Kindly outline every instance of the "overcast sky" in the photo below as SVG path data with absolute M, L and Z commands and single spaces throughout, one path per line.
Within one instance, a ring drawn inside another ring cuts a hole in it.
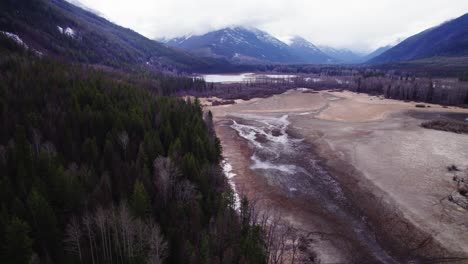
M 240 25 L 257 27 L 268 32 L 281 40 L 285 40 L 294 35 L 299 35 L 318 45 L 327 45 L 338 48 L 348 48 L 358 51 L 367 52 L 381 46 L 392 44 L 425 29 L 462 15 L 468 12 L 468 0 L 306 0 L 67 0 L 74 3 L 78 1 L 83 5 L 94 10 L 111 21 L 134 30 L 150 38 L 170 38 L 190 34 L 201 34 L 228 26 Z

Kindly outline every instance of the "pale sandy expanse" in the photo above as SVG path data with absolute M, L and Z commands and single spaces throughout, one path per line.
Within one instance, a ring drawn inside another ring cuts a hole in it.
M 394 112 L 402 110 L 413 110 L 435 112 L 433 111 L 454 112 L 468 112 L 468 110 L 454 107 L 445 108 L 439 105 L 427 104 L 431 108 L 415 108 L 415 102 L 406 102 L 362 94 L 358 94 L 347 91 L 341 92 L 326 92 L 322 91 L 318 93 L 304 93 L 300 91 L 289 91 L 283 94 L 275 95 L 268 98 L 260 99 L 256 98 L 248 101 L 240 100 L 236 100 L 236 104 L 212 107 L 207 107 L 207 109 L 212 111 L 217 118 L 232 113 L 289 113 L 302 115 L 313 114 L 321 110 L 315 118 L 327 120 L 349 122 L 356 122 L 375 121 L 383 118 L 387 115 Z M 201 100 L 206 102 L 206 99 Z
M 295 91 L 289 91 L 279 95 L 274 95 L 270 97 L 261 99 L 255 98 L 247 101 L 243 100 L 236 100 L 236 104 L 232 105 L 219 106 L 215 107 L 207 107 L 213 111 L 216 111 L 218 117 L 227 114 L 234 112 L 241 113 L 270 113 L 293 112 L 303 112 L 317 110 L 323 107 L 327 104 L 327 100 L 323 100 L 323 98 L 317 94 L 302 93 Z M 206 99 L 202 99 L 202 102 L 206 102 Z
M 468 114 L 468 110 L 454 107 L 446 108 L 435 104 L 428 108 L 415 108 L 416 103 L 384 99 L 373 96 L 348 92 L 337 92 L 303 93 L 299 91 L 290 91 L 270 98 L 239 101 L 234 105 L 229 105 L 206 108 L 212 111 L 219 126 L 228 116 L 243 113 L 270 114 L 288 114 L 291 129 L 316 147 L 318 153 L 342 184 L 354 184 L 350 195 L 369 212 L 369 217 L 376 222 L 382 233 L 393 233 L 388 240 L 403 247 L 416 248 L 424 241 L 428 242 L 414 252 L 431 256 L 468 256 L 468 212 L 447 200 L 447 196 L 456 190 L 451 175 L 447 173 L 446 167 L 454 163 L 460 168 L 468 168 L 468 135 L 424 129 L 419 126 L 422 121 L 407 114 L 408 110 L 424 112 L 455 112 Z M 404 237 L 413 231 L 412 225 L 422 232 L 415 232 L 413 239 Z M 240 163 L 232 165 L 241 173 L 246 166 Z M 223 135 L 219 135 L 225 149 L 230 147 Z M 249 183 L 238 180 L 235 184 L 244 185 Z M 433 238 L 427 241 L 425 236 Z M 439 250 L 439 246 L 447 251 Z

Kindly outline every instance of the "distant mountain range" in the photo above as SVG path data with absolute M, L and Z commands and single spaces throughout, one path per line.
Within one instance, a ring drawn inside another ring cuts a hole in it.
M 363 54 L 359 54 L 348 49 L 338 49 L 327 46 L 319 46 L 320 49 L 326 54 L 340 63 L 359 63 L 363 61 L 364 56 Z
M 192 36 L 174 39 L 167 42 L 168 45 L 186 50 L 205 57 L 222 58 L 232 62 L 241 64 L 274 63 L 299 64 L 303 63 L 318 64 L 334 64 L 338 63 L 351 64 L 367 63 L 371 64 L 410 61 L 436 57 L 468 57 L 468 14 L 433 28 L 428 29 L 405 40 L 394 47 L 390 46 L 381 47 L 369 54 L 362 54 L 346 49 L 338 49 L 326 46 L 316 46 L 302 37 L 294 37 L 289 45 L 258 29 L 241 27 L 229 28 L 211 32 L 198 36 Z
M 323 51 L 313 44 L 302 37 L 296 36 L 290 40 L 289 48 L 291 53 L 309 63 L 336 63 L 340 61 L 336 59 L 323 52 Z
M 170 48 L 163 44 L 149 39 L 131 30 L 112 23 L 88 11 L 61 0 L 5 0 L 0 2 L 0 29 L 4 34 L 20 40 L 26 45 L 42 54 L 58 57 L 76 62 L 120 68 L 126 68 L 138 66 L 155 68 L 163 71 L 203 69 L 226 63 L 198 57 L 187 52 Z
M 399 44 L 380 55 L 370 60 L 369 63 L 384 63 L 416 60 L 434 57 L 464 57 L 468 56 L 468 13 L 458 18 L 450 21 L 438 26 L 426 30 L 420 33 L 408 38 Z
M 377 49 L 369 54 L 362 58 L 362 62 L 366 62 L 378 56 L 379 56 L 385 52 L 389 50 L 394 46 L 390 45 L 386 45 L 388 46 L 381 47 Z
M 265 32 L 253 28 L 235 27 L 230 27 L 215 31 L 199 36 L 189 36 L 170 40 L 166 43 L 170 46 L 185 49 L 199 56 L 219 58 L 224 58 L 234 62 L 243 63 L 252 63 L 254 64 L 273 61 L 283 63 L 298 59 L 290 53 L 286 44 L 273 37 Z
M 226 59 L 232 62 L 241 64 L 276 63 L 329 63 L 334 60 L 322 52 L 311 43 L 304 39 L 299 37 L 293 38 L 290 45 L 287 44 L 267 33 L 258 29 L 249 27 L 228 27 L 201 35 L 195 35 L 172 39 L 166 42 L 167 45 L 178 48 L 184 49 L 200 56 Z
M 238 26 L 225 28 L 207 33 L 202 35 L 191 35 L 167 40 L 163 40 L 167 45 L 173 47 L 185 50 L 202 57 L 221 58 L 237 64 L 252 64 L 275 63 L 298 64 L 314 64 L 361 63 L 369 59 L 375 55 L 380 55 L 384 48 L 382 48 L 368 55 L 357 53 L 347 49 L 337 49 L 325 46 L 318 47 L 309 41 L 299 36 L 295 36 L 287 44 L 274 37 L 268 33 L 255 28 Z
M 149 39 L 129 29 L 116 25 L 93 13 L 62 0 L 0 0 L 0 33 L 34 50 L 39 54 L 62 58 L 75 62 L 115 68 L 131 69 L 137 67 L 149 68 L 165 72 L 222 71 L 236 70 L 247 65 L 266 64 L 343 64 L 364 63 L 377 64 L 418 60 L 438 57 L 453 58 L 468 57 L 468 14 L 410 37 L 394 47 L 382 47 L 367 55 L 357 53 L 347 49 L 339 49 L 323 46 L 317 46 L 302 37 L 296 36 L 286 43 L 259 29 L 248 27 L 230 27 L 198 35 L 187 36 L 168 40 L 163 43 Z

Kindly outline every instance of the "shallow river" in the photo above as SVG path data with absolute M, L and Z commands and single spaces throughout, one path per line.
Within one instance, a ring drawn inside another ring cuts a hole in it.
M 327 219 L 330 225 L 340 226 L 339 234 L 358 246 L 368 260 L 374 259 L 370 262 L 387 263 L 398 263 L 379 244 L 365 218 L 347 198 L 340 185 L 320 164 L 314 157 L 312 147 L 305 143 L 303 139 L 292 136 L 288 128 L 289 124 L 287 115 L 274 117 L 270 116 L 246 114 L 240 114 L 232 117 L 231 128 L 237 131 L 238 135 L 247 141 L 252 152 L 250 169 L 267 180 L 270 185 L 280 188 L 286 197 L 304 197 L 320 208 L 320 214 L 323 219 Z

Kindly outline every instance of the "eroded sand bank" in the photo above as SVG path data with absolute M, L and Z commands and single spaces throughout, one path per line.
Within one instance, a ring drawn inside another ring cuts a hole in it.
M 360 261 L 366 258 L 384 262 L 386 252 L 401 261 L 424 257 L 434 259 L 468 256 L 468 212 L 446 199 L 456 189 L 445 167 L 454 164 L 461 168 L 468 168 L 468 136 L 445 132 L 423 129 L 418 125 L 423 121 L 407 111 L 417 111 L 427 113 L 425 119 L 440 113 L 468 113 L 467 109 L 445 108 L 436 105 L 423 109 L 416 109 L 414 103 L 391 100 L 348 92 L 336 93 L 323 92 L 317 93 L 303 93 L 299 91 L 291 91 L 271 98 L 240 101 L 234 105 L 210 107 L 215 117 L 217 133 L 221 140 L 226 158 L 232 165 L 237 176 L 233 179 L 238 189 L 243 191 L 250 198 L 263 201 L 264 207 L 274 208 L 306 235 L 311 246 L 323 263 L 348 263 Z M 353 221 L 362 222 L 356 216 L 363 217 L 370 231 L 375 232 L 375 244 L 384 248 L 369 248 L 374 240 L 365 236 L 361 238 L 359 233 L 346 227 L 346 222 L 339 219 L 340 215 L 330 214 L 321 206 L 311 203 L 314 199 L 306 193 L 314 190 L 312 186 L 310 190 L 305 189 L 303 194 L 299 192 L 287 192 L 281 187 L 292 183 L 272 184 L 269 174 L 252 167 L 252 148 L 232 127 L 233 120 L 249 120 L 249 116 L 281 118 L 286 115 L 289 123 L 288 131 L 292 137 L 305 140 L 303 144 L 310 144 L 306 151 L 312 153 L 303 153 L 304 160 L 318 160 L 340 185 L 348 200 L 345 209 Z

